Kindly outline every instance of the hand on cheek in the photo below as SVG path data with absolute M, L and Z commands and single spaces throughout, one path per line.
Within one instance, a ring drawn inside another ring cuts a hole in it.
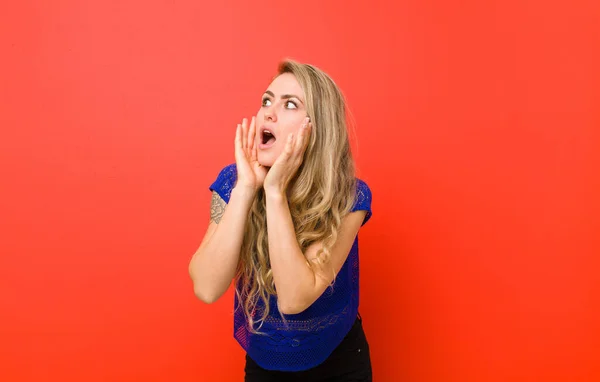
M 304 153 L 308 145 L 310 139 L 311 127 L 310 118 L 305 118 L 301 127 L 295 136 L 292 132 L 287 138 L 284 149 L 268 172 L 264 182 L 264 186 L 265 192 L 269 193 L 274 192 L 284 194 L 290 181 L 294 176 L 302 163 Z

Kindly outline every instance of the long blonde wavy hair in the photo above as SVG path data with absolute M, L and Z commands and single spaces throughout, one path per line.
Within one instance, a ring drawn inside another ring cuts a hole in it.
M 279 66 L 277 76 L 287 72 L 293 74 L 304 91 L 307 112 L 312 124 L 312 134 L 301 166 L 288 188 L 288 202 L 299 246 L 303 252 L 313 243 L 322 241 L 323 245 L 313 262 L 306 261 L 309 267 L 323 267 L 329 263 L 330 251 L 337 238 L 342 218 L 350 212 L 355 199 L 356 185 L 354 163 L 351 153 L 347 127 L 345 100 L 339 88 L 327 74 L 314 66 L 286 59 Z M 240 259 L 236 274 L 237 282 L 236 293 L 249 325 L 249 330 L 254 333 L 261 333 L 254 327 L 258 324 L 259 330 L 269 314 L 269 298 L 276 293 L 269 257 L 265 196 L 262 188 L 257 194 L 251 208 L 245 230 Z

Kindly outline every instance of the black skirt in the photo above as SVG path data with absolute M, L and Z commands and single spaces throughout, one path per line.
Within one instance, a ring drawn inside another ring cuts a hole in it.
M 245 382 L 293 382 L 297 381 L 308 382 L 372 382 L 372 372 L 369 347 L 362 325 L 362 319 L 359 315 L 350 331 L 340 344 L 324 362 L 313 368 L 304 371 L 294 372 L 272 371 L 261 368 L 246 354 L 245 377 Z

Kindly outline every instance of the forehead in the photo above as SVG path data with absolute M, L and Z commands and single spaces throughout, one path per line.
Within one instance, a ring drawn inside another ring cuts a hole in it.
M 275 78 L 269 86 L 268 89 L 272 92 L 277 96 L 285 95 L 294 95 L 299 97 L 304 98 L 304 93 L 301 87 L 296 78 L 293 74 L 289 73 L 283 73 Z

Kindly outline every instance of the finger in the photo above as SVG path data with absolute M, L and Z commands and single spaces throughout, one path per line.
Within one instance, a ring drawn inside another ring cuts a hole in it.
M 251 160 L 252 162 L 256 162 L 257 160 L 257 148 L 255 147 L 254 146 L 251 150 Z
M 247 135 L 248 131 L 247 120 L 246 118 L 243 118 L 242 127 L 242 148 L 246 151 L 248 146 L 247 143 Z
M 305 132 L 305 127 L 306 126 L 302 125 L 299 131 L 296 139 L 293 146 L 293 152 L 294 156 L 298 156 L 302 146 Z
M 241 137 L 240 124 L 237 124 L 235 138 L 234 144 L 235 142 L 235 148 L 241 147 Z
M 312 129 L 312 125 L 310 121 L 307 123 L 304 140 L 304 145 L 303 150 L 306 150 L 310 142 L 310 140 Z
M 242 150 L 241 126 L 239 123 L 236 128 L 235 145 L 235 153 L 236 161 L 239 161 L 240 157 L 240 153 Z
M 309 119 L 307 117 L 300 129 L 296 143 L 294 147 L 294 154 L 298 156 L 301 156 L 306 147 L 306 142 L 308 142 L 307 136 L 309 131 L 308 128 Z
M 255 139 L 255 135 L 256 131 L 255 126 L 255 117 L 252 117 L 249 130 L 247 140 L 248 138 L 248 146 L 249 150 L 254 151 Z
M 281 155 L 283 160 L 287 160 L 291 156 L 293 152 L 294 142 L 294 135 L 292 132 L 290 135 L 289 133 L 282 155 Z
M 257 146 L 253 140 L 253 144 L 251 149 L 250 150 L 251 160 L 252 162 L 256 162 L 257 160 Z

